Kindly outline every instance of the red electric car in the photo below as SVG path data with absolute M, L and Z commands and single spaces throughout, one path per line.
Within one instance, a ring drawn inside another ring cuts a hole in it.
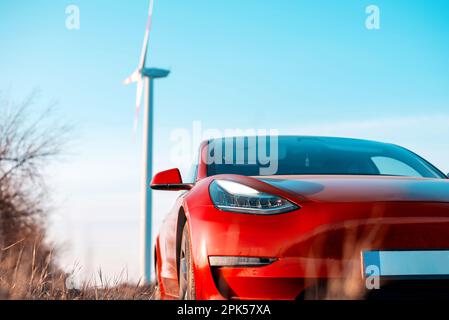
M 163 223 L 155 245 L 156 278 L 162 299 L 360 299 L 382 297 L 403 297 L 430 292 L 449 297 L 445 290 L 449 276 L 449 179 L 440 170 L 413 152 L 395 145 L 355 139 L 323 137 L 281 136 L 277 137 L 238 137 L 209 140 L 201 144 L 197 163 L 190 181 L 183 182 L 179 170 L 174 169 L 159 173 L 153 179 L 151 187 L 156 190 L 183 191 Z

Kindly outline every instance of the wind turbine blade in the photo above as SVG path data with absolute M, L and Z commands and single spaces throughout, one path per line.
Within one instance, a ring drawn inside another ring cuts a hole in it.
M 142 104 L 143 87 L 144 83 L 143 80 L 141 80 L 137 82 L 137 86 L 136 103 L 136 108 L 134 122 L 134 130 L 138 129 L 137 128 L 138 121 L 140 112 L 141 102 Z
M 153 12 L 154 0 L 150 0 L 149 11 L 148 18 L 145 35 L 144 38 L 139 67 L 139 71 L 145 68 L 146 58 L 148 50 L 148 46 L 150 34 L 151 29 Z
M 126 79 L 125 79 L 123 83 L 126 85 L 140 81 L 142 77 L 140 72 L 137 69 L 131 76 Z
M 140 108 L 142 100 L 143 88 L 143 81 L 139 81 L 137 84 L 137 88 L 136 103 L 136 107 Z

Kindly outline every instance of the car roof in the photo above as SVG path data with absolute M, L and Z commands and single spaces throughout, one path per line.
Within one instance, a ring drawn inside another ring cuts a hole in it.
M 302 139 L 307 139 L 314 140 L 312 139 L 323 140 L 339 140 L 349 142 L 369 143 L 378 144 L 392 144 L 373 140 L 356 138 L 345 137 L 331 136 L 319 136 L 297 135 L 280 135 L 276 136 L 272 135 L 247 135 L 245 136 L 223 136 L 223 137 L 208 139 L 202 143 L 213 143 L 219 141 L 230 139 L 245 139 L 257 137 L 258 138 L 276 137 L 279 139 L 287 139 L 291 138 Z

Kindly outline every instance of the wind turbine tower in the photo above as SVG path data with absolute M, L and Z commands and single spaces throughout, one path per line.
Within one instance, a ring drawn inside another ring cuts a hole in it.
M 153 173 L 153 147 L 154 125 L 154 80 L 167 77 L 171 71 L 155 68 L 147 68 L 146 64 L 149 40 L 152 22 L 153 12 L 154 0 L 150 0 L 148 20 L 139 64 L 137 70 L 128 78 L 124 82 L 125 86 L 132 83 L 137 83 L 136 106 L 136 110 L 134 127 L 136 128 L 142 100 L 142 93 L 144 97 L 143 156 L 143 170 L 141 216 L 141 278 L 144 283 L 150 283 L 152 276 L 152 255 L 153 251 L 152 238 L 152 194 L 150 184 Z

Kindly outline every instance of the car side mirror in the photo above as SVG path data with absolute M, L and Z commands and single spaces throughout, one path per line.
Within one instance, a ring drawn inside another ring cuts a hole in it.
M 183 183 L 181 175 L 179 169 L 171 169 L 169 170 L 160 172 L 153 177 L 151 184 L 151 189 L 156 190 L 175 191 L 186 190 L 190 190 L 193 186 L 193 184 L 187 184 Z

